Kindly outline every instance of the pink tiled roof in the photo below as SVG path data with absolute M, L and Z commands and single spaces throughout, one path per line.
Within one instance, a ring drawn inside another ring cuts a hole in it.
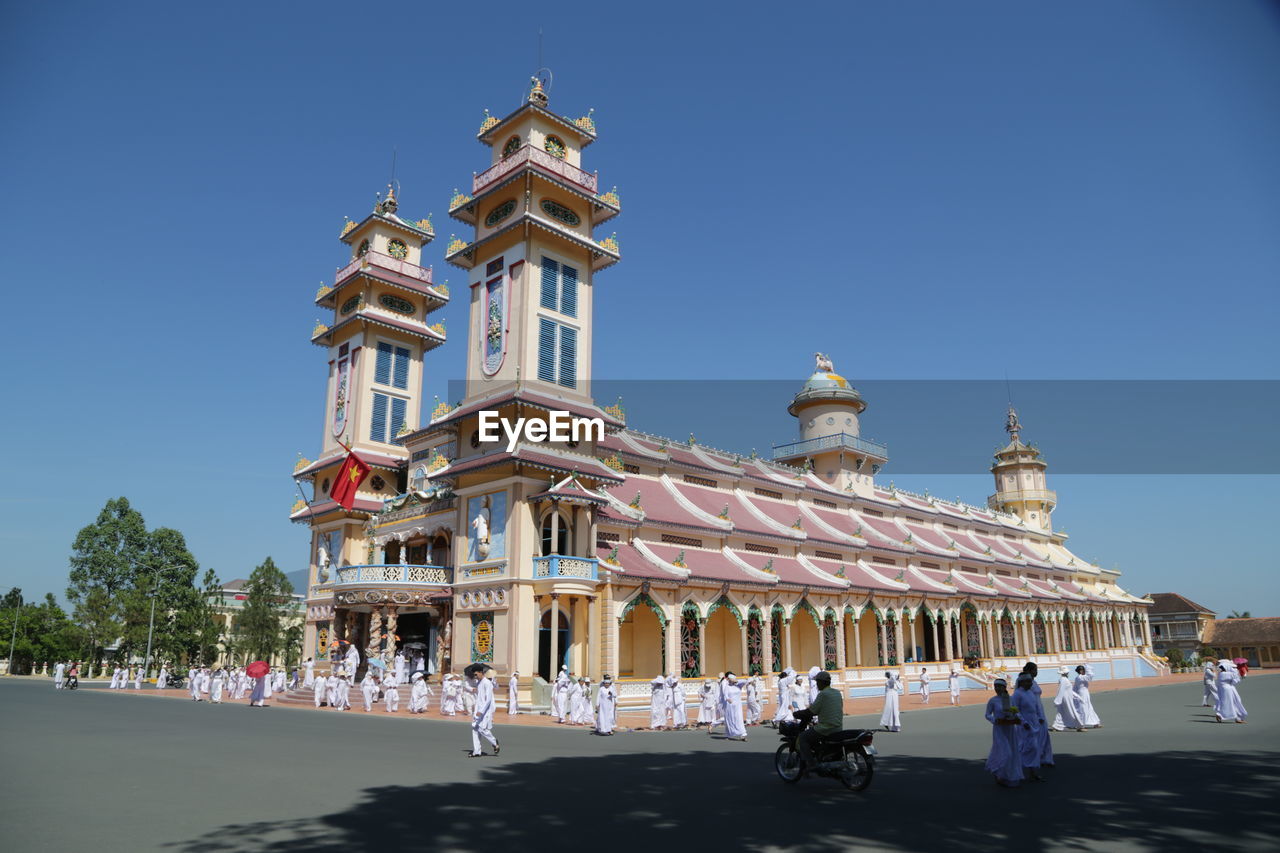
M 889 546 L 896 550 L 909 550 L 903 547 L 906 534 L 891 519 L 859 514 L 860 521 L 864 527 L 864 533 L 870 531 L 876 539 L 868 538 L 872 545 L 879 546 Z
M 950 573 L 945 571 L 918 568 L 914 571 L 924 576 L 934 583 L 952 591 L 954 593 L 956 589 L 956 584 L 950 579 Z
M 672 485 L 679 493 L 699 509 L 712 516 L 718 516 L 728 503 L 730 519 L 735 529 L 747 533 L 771 536 L 778 536 L 782 535 L 754 517 L 732 492 L 673 481 Z
M 431 478 L 451 477 L 463 473 L 480 470 L 505 463 L 516 462 L 551 472 L 576 473 L 609 483 L 621 483 L 625 478 L 595 458 L 575 454 L 562 456 L 532 449 L 526 445 L 518 445 L 514 451 L 496 450 L 459 461 L 452 462 L 449 466 L 432 473 Z
M 1033 594 L 1040 598 L 1055 600 L 1061 600 L 1063 596 L 1053 591 L 1046 583 L 1026 578 L 1025 582 L 1031 590 Z
M 623 485 L 611 487 L 607 491 L 624 504 L 630 504 L 638 491 L 640 498 L 640 507 L 648 521 L 689 526 L 705 529 L 712 529 L 708 524 L 690 513 L 679 505 L 675 499 L 660 482 L 649 478 L 632 475 Z
M 987 577 L 966 572 L 953 572 L 952 576 L 956 583 L 958 592 L 966 594 L 998 595 L 997 590 L 993 587 L 987 586 L 988 582 Z
M 332 500 L 323 500 L 300 510 L 296 513 L 290 515 L 291 521 L 303 521 L 335 511 L 342 512 L 348 511 Z M 381 511 L 383 505 L 381 501 L 356 498 L 353 504 L 352 511 L 375 513 Z
M 920 524 L 904 522 L 904 525 L 912 536 L 913 542 L 918 545 L 941 555 L 954 555 L 954 551 L 950 549 L 948 540 L 930 528 Z
M 749 575 L 729 559 L 720 551 L 684 548 L 671 545 L 645 542 L 647 548 L 662 560 L 671 563 L 680 557 L 682 551 L 684 555 L 684 561 L 691 577 L 738 583 L 763 584 L 767 582 Z
M 801 514 L 797 504 L 780 502 L 775 500 L 759 496 L 753 496 L 742 500 L 749 503 L 764 515 L 785 528 L 791 529 Z M 812 536 L 813 531 L 804 530 Z M 802 531 L 796 530 L 797 534 Z
M 902 591 L 901 587 L 885 583 L 864 570 L 855 562 L 842 562 L 809 556 L 811 562 L 833 576 L 838 569 L 843 569 L 846 578 L 855 590 L 880 590 L 898 592 Z
M 617 546 L 617 558 L 620 564 L 616 566 L 603 561 L 609 552 L 605 552 L 600 555 L 600 568 L 620 573 L 627 577 L 672 580 L 678 580 L 672 574 L 665 572 L 653 565 L 641 555 L 631 545 L 621 544 Z
M 396 470 L 404 464 L 404 460 L 363 450 L 357 451 L 357 455 L 368 465 L 389 470 Z M 293 476 L 296 478 L 305 476 L 319 470 L 343 462 L 346 456 L 346 450 L 324 457 L 295 472 Z
M 754 568 L 761 570 L 772 561 L 771 567 L 780 582 L 797 585 L 821 586 L 836 589 L 843 589 L 844 585 L 834 576 L 828 581 L 821 578 L 805 568 L 795 558 L 745 552 L 735 552 L 739 558 Z
M 811 504 L 806 504 L 806 509 L 815 516 L 838 531 L 856 539 L 855 532 L 858 526 L 846 511 L 832 510 L 815 506 Z M 807 525 L 806 530 L 811 537 L 820 538 L 822 534 L 812 525 Z

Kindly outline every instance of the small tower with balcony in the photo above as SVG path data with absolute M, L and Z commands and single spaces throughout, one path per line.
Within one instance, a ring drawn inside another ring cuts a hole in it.
M 1052 532 L 1051 515 L 1056 505 L 1056 492 L 1047 489 L 1046 480 L 1047 464 L 1037 448 L 1021 441 L 1021 424 L 1015 408 L 1009 404 L 1005 428 L 1010 437 L 1009 443 L 996 451 L 991 469 L 995 479 L 996 493 L 988 498 L 988 506 L 995 510 L 1015 514 L 1030 528 L 1048 533 Z
M 584 169 L 583 152 L 596 138 L 595 120 L 589 114 L 572 120 L 551 111 L 543 83 L 535 77 L 525 102 L 504 118 L 485 115 L 477 136 L 492 151 L 490 167 L 474 176 L 469 192 L 454 191 L 448 215 L 473 228 L 469 239 L 454 236 L 446 250 L 446 261 L 468 271 L 471 301 L 469 347 L 466 371 L 468 399 L 504 390 L 519 381 L 522 386 L 585 402 L 590 400 L 593 298 L 595 274 L 621 259 L 616 237 L 596 234 L 597 228 L 621 211 L 616 191 L 600 192 L 597 174 Z
M 788 412 L 798 419 L 799 440 L 773 447 L 773 461 L 810 468 L 816 476 L 833 486 L 851 492 L 869 495 L 874 487 L 873 479 L 888 458 L 886 446 L 861 437 L 859 417 L 866 408 L 866 403 L 857 390 L 842 376 L 836 373 L 829 357 L 817 352 L 815 370 L 788 407 Z

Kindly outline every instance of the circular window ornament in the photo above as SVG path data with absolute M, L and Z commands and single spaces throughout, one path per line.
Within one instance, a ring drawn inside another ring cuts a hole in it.
M 415 313 L 415 308 L 413 304 L 407 300 L 397 296 L 389 294 L 383 294 L 379 296 L 379 303 L 384 307 L 399 314 L 411 315 Z
M 407 257 L 408 251 L 407 246 L 402 240 L 394 239 L 388 243 L 388 252 L 394 259 L 403 260 Z
M 361 300 L 361 295 L 355 295 L 344 301 L 340 308 L 340 314 L 347 314 L 354 310 L 359 304 Z
M 515 153 L 521 146 L 521 140 L 519 136 L 513 136 L 507 140 L 502 150 L 502 156 L 505 158 Z
M 515 199 L 510 199 L 495 207 L 486 217 L 484 223 L 486 227 L 493 227 L 510 216 L 514 212 L 516 204 Z
M 846 417 L 845 422 L 846 426 L 852 426 L 853 421 L 851 417 Z
M 552 156 L 560 159 L 564 159 L 566 155 L 566 147 L 563 141 L 555 135 L 549 135 L 545 138 L 544 145 L 545 151 Z
M 580 224 L 580 218 L 574 211 L 559 203 L 546 198 L 540 205 L 541 209 L 549 216 L 571 226 L 576 226 Z
M 834 425 L 835 421 L 834 417 L 828 417 L 826 421 L 827 425 Z
M 371 480 L 371 485 L 374 491 L 382 491 L 385 487 L 386 484 L 384 479 L 379 475 L 374 475 Z
M 357 252 L 357 257 L 364 257 L 370 250 L 370 243 L 368 239 L 364 239 L 359 245 Z

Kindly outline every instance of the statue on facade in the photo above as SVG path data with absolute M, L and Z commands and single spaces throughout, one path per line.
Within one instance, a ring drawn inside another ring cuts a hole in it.
M 480 507 L 476 515 L 471 522 L 475 538 L 477 554 L 480 560 L 487 559 L 490 552 L 491 499 L 487 494 L 483 499 Z
M 828 355 L 820 352 L 815 352 L 816 372 L 822 372 L 833 373 L 835 372 L 832 360 Z
M 331 562 L 330 548 L 332 543 L 329 534 L 320 534 L 317 539 L 316 563 L 317 565 L 317 583 L 323 584 L 328 582 Z
M 1005 429 L 1011 436 L 1012 440 L 1016 441 L 1021 428 L 1019 418 L 1014 406 L 1010 403 L 1008 410 Z
M 452 620 L 448 620 L 437 638 L 436 659 L 436 668 L 438 672 L 445 672 L 446 659 L 451 639 L 452 627 Z

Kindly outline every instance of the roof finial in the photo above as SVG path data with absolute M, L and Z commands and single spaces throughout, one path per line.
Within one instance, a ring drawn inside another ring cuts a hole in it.
M 1019 436 L 1021 428 L 1018 415 L 1011 401 L 1008 407 L 1005 429 L 1010 435 L 1011 443 L 1017 443 L 1019 440 Z

